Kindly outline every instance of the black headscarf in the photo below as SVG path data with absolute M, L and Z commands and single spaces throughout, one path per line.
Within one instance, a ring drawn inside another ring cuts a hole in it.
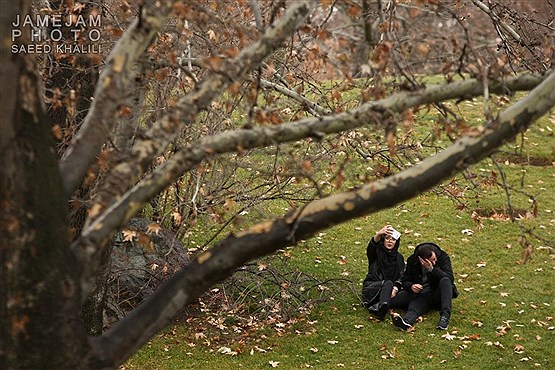
M 389 279 L 393 280 L 398 278 L 400 273 L 398 260 L 399 256 L 398 250 L 400 245 L 400 238 L 396 240 L 394 247 L 390 251 L 385 247 L 383 237 L 378 244 L 378 246 L 376 249 L 376 261 L 379 269 L 383 274 L 384 279 Z

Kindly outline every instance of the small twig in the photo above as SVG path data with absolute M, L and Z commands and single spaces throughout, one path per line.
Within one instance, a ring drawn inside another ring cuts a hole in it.
M 507 182 L 506 175 L 504 171 L 499 164 L 492 156 L 489 157 L 498 170 L 501 176 L 502 182 L 502 187 L 505 192 L 507 200 L 508 211 L 510 218 L 512 222 L 515 222 L 515 219 L 511 200 L 511 196 Z

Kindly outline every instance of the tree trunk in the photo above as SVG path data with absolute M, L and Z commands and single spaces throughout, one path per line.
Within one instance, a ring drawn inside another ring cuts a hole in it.
M 14 86 L 18 89 L 12 93 L 16 98 L 8 100 L 7 115 L 2 116 L 2 139 L 1 214 L 2 294 L 2 338 L 1 361 L 4 368 L 39 369 L 79 369 L 82 365 L 85 351 L 88 345 L 77 316 L 80 302 L 79 267 L 68 246 L 66 223 L 66 199 L 59 174 L 54 140 L 42 104 L 41 91 L 35 71 L 35 62 L 32 55 L 14 54 L 12 58 L 4 58 L 10 52 L 3 42 L 2 47 L 3 61 L 10 60 L 2 69 L 11 73 L 2 75 L 2 87 Z M 8 17 L 23 14 L 20 3 L 3 4 L 3 16 Z M 3 19 L 3 37 L 6 23 Z
M 87 296 L 81 310 L 81 321 L 86 331 L 91 335 L 99 335 L 102 333 L 104 326 L 104 311 L 106 299 L 106 295 L 108 290 L 108 280 L 111 269 L 110 258 L 113 248 L 110 246 L 105 249 L 102 256 L 99 269 L 94 281 L 92 290 Z

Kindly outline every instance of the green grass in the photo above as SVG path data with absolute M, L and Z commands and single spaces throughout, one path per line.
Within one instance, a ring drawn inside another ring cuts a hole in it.
M 465 228 L 476 230 L 476 225 L 466 211 L 455 212 L 450 201 L 431 194 L 425 194 L 415 200 L 386 211 L 330 229 L 316 238 L 305 241 L 292 250 L 291 263 L 323 279 L 348 277 L 353 283 L 338 284 L 333 290 L 333 300 L 317 306 L 300 326 L 299 332 L 288 326 L 285 335 L 280 336 L 272 328 L 253 333 L 242 342 L 226 343 L 225 335 L 217 341 L 212 338 L 195 339 L 193 331 L 176 324 L 155 338 L 129 361 L 125 368 L 135 369 L 211 369 L 223 367 L 246 368 L 270 368 L 270 361 L 279 362 L 278 368 L 367 368 L 382 367 L 426 369 L 439 367 L 476 369 L 535 368 L 553 368 L 555 359 L 553 320 L 555 273 L 554 257 L 538 244 L 530 262 L 521 264 L 521 249 L 518 244 L 519 228 L 509 221 L 483 220 L 484 227 L 470 236 L 462 235 L 460 231 Z M 403 232 L 401 252 L 408 256 L 416 243 L 426 240 L 435 241 L 451 254 L 461 296 L 454 301 L 454 312 L 449 332 L 452 338 L 441 337 L 446 333 L 435 330 L 437 312 L 428 313 L 412 334 L 398 331 L 388 320 L 381 322 L 375 321 L 359 304 L 357 295 L 366 267 L 364 249 L 366 241 L 378 227 L 389 221 Z M 536 222 L 547 239 L 553 240 L 555 233 L 553 222 L 555 205 L 552 199 L 547 201 Z M 221 346 L 240 353 L 234 356 L 215 352 Z M 510 327 L 504 335 L 500 335 L 502 326 Z M 347 264 L 339 265 L 341 256 L 346 257 Z
M 523 264 L 519 225 L 529 227 L 544 240 L 555 241 L 555 173 L 554 169 L 553 134 L 555 115 L 543 118 L 525 134 L 525 146 L 520 148 L 520 139 L 504 148 L 506 152 L 522 152 L 528 156 L 548 159 L 544 167 L 515 163 L 513 158 L 502 158 L 502 166 L 512 187 L 511 200 L 514 207 L 532 211 L 531 194 L 539 204 L 538 217 L 515 222 L 505 219 L 481 219 L 481 226 L 471 216 L 473 210 L 506 208 L 506 194 L 499 187 L 482 184 L 478 190 L 465 189 L 465 209 L 459 209 L 442 193 L 429 192 L 390 209 L 334 227 L 287 250 L 290 265 L 329 283 L 328 300 L 315 306 L 308 314 L 299 316 L 295 321 L 274 322 L 252 327 L 248 330 L 234 328 L 233 314 L 226 314 L 223 329 L 218 329 L 208 321 L 215 316 L 213 312 L 197 315 L 187 324 L 184 317 L 156 336 L 121 368 L 128 369 L 204 369 L 232 368 L 261 369 L 268 368 L 301 369 L 307 368 L 328 369 L 346 368 L 351 369 L 396 368 L 401 369 L 498 369 L 555 368 L 555 257 L 540 239 L 528 238 L 535 249 L 531 260 Z M 450 253 L 460 294 L 453 304 L 453 315 L 448 332 L 436 331 L 437 312 L 428 313 L 412 333 L 401 332 L 388 321 L 378 322 L 361 307 L 358 296 L 367 266 L 365 251 L 366 243 L 376 230 L 388 222 L 403 233 L 400 252 L 408 257 L 415 245 L 424 241 L 433 241 Z M 469 169 L 481 179 L 498 170 L 489 159 Z M 274 206 L 278 215 L 283 213 L 284 203 Z M 460 232 L 469 228 L 475 232 L 471 237 Z M 455 180 L 462 186 L 468 184 L 459 176 Z M 229 348 L 230 353 L 218 353 L 220 348 Z

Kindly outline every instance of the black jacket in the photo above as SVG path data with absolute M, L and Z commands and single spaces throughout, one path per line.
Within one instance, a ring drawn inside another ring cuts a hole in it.
M 423 280 L 423 270 L 419 259 L 416 253 L 421 246 L 425 244 L 431 244 L 437 259 L 436 263 L 432 271 L 428 273 L 428 283 L 431 289 L 433 290 L 437 289 L 439 282 L 443 277 L 447 277 L 451 280 L 453 287 L 453 297 L 457 297 L 458 293 L 454 280 L 454 276 L 451 261 L 449 255 L 441 249 L 437 244 L 427 242 L 417 245 L 412 255 L 408 257 L 405 271 L 402 278 L 402 285 L 405 290 L 410 291 L 413 284 L 422 284 Z
M 366 253 L 368 260 L 368 272 L 364 281 L 364 283 L 387 280 L 392 280 L 400 289 L 401 285 L 401 280 L 405 266 L 404 258 L 398 251 L 400 240 L 397 240 L 395 246 L 391 252 L 395 256 L 394 260 L 396 265 L 396 271 L 395 276 L 385 276 L 384 272 L 378 263 L 377 248 L 385 249 L 382 241 L 376 243 L 372 237 L 368 244 Z
M 400 240 L 397 240 L 393 249 L 389 252 L 387 252 L 382 240 L 375 242 L 373 237 L 368 244 L 366 253 L 368 258 L 368 272 L 363 282 L 362 295 L 363 304 L 367 307 L 377 302 L 382 287 L 385 280 L 391 280 L 400 290 L 401 286 L 401 281 L 405 265 L 403 256 L 398 251 Z M 378 254 L 382 256 L 381 260 Z

